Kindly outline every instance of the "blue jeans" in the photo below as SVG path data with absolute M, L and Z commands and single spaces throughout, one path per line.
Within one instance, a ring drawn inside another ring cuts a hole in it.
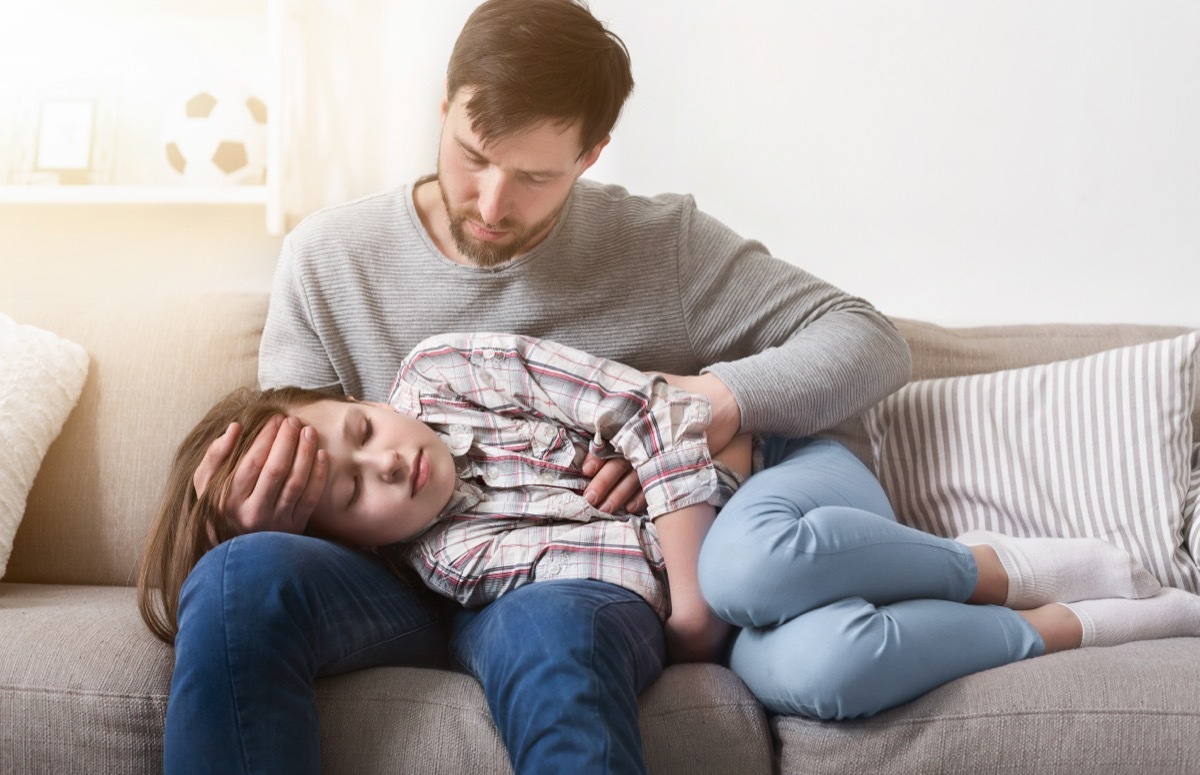
M 965 604 L 977 583 L 977 569 L 971 552 L 960 543 L 899 525 L 876 477 L 844 446 L 822 439 L 769 439 L 764 446 L 764 469 L 750 477 L 720 513 L 703 546 L 698 569 L 703 594 L 718 616 L 743 629 L 734 640 L 729 664 L 767 708 L 775 712 L 827 719 L 866 717 L 908 701 L 958 677 L 1044 653 L 1044 645 L 1037 631 L 1015 612 L 999 606 Z
M 448 631 L 453 659 L 480 680 L 516 772 L 644 772 L 636 696 L 660 675 L 664 652 L 662 626 L 650 607 L 633 593 L 598 581 L 546 581 L 523 587 L 481 610 L 466 611 L 400 580 L 373 556 L 316 539 L 280 533 L 260 533 L 236 537 L 205 555 L 189 577 L 181 595 L 175 669 L 166 719 L 165 772 L 314 773 L 321 771 L 314 679 L 373 666 L 445 666 Z

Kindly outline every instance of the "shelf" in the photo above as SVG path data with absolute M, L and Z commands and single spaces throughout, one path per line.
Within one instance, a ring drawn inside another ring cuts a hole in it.
M 0 187 L 0 204 L 144 204 L 148 205 L 169 204 L 189 204 L 266 205 L 268 200 L 268 187 L 259 185 L 237 186 L 191 187 L 187 186 L 89 185 L 74 186 L 9 185 Z
M 281 234 L 284 227 L 281 184 L 283 93 L 282 55 L 285 0 L 39 0 L 16 12 L 20 23 L 0 25 L 0 70 L 24 73 L 11 84 L 0 83 L 0 205 L 254 206 L 264 210 L 268 234 Z M 245 143 L 245 173 L 229 176 L 250 185 L 227 185 L 202 162 L 191 172 L 195 159 L 210 159 L 213 141 Z M 212 94 L 206 106 L 190 107 L 197 94 Z M 252 123 L 238 106 L 244 103 L 250 109 Z M 74 185 L 58 182 L 76 180 L 97 182 Z

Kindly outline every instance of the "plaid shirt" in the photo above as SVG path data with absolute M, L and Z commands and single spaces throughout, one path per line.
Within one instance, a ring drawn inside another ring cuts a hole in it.
M 617 584 L 642 596 L 663 619 L 670 613 L 665 564 L 652 518 L 698 502 L 721 506 L 742 481 L 731 470 L 710 460 L 705 434 L 711 415 L 709 401 L 672 387 L 659 377 L 549 341 L 508 334 L 452 334 L 426 339 L 403 361 L 388 402 L 398 411 L 426 422 L 442 437 L 454 457 L 459 478 L 453 496 L 432 527 L 403 549 L 406 559 L 432 589 L 467 606 L 480 606 L 523 584 L 546 579 L 594 579 Z M 623 457 L 632 463 L 647 499 L 649 516 L 603 513 L 587 503 L 581 493 L 590 481 L 580 469 L 588 450 L 602 457 Z

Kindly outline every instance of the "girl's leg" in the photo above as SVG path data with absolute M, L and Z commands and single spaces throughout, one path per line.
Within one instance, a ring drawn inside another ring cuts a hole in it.
M 1020 614 L 1002 607 L 973 605 L 939 600 L 913 600 L 878 607 L 860 598 L 849 598 L 818 608 L 779 626 L 744 630 L 737 636 L 731 656 L 731 667 L 770 711 L 823 719 L 843 719 L 869 716 L 914 699 L 944 683 L 963 676 L 1044 653 L 1042 637 Z
M 770 711 L 826 719 L 841 719 L 870 716 L 909 701 L 955 678 L 1054 651 L 1093 646 L 1112 646 L 1139 640 L 1200 635 L 1200 597 L 1176 588 L 1165 588 L 1145 599 L 1117 598 L 1047 605 L 1021 613 L 996 605 L 971 605 L 938 600 L 914 600 L 878 607 L 858 598 L 847 599 L 813 610 L 777 627 L 744 629 L 735 639 L 730 666 Z
M 700 582 L 707 601 L 719 616 L 741 627 L 762 627 L 781 624 L 804 612 L 847 598 L 861 598 L 877 606 L 921 597 L 963 602 L 974 592 L 979 572 L 970 550 L 962 544 L 898 524 L 875 476 L 847 448 L 826 439 L 770 440 L 765 451 L 769 467 L 751 477 L 722 510 L 705 541 L 699 561 Z

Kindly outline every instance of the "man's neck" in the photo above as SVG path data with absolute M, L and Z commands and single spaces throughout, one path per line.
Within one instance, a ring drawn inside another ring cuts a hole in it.
M 449 216 L 446 210 L 436 175 L 429 175 L 419 179 L 414 186 L 413 198 L 415 207 L 422 224 L 437 248 L 450 260 L 463 265 L 474 267 L 474 262 L 460 253 L 450 233 L 449 226 Z

